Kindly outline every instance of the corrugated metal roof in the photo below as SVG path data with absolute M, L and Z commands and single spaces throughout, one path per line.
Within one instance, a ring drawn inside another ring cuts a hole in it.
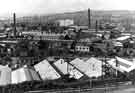
M 0 86 L 4 86 L 10 84 L 11 82 L 11 69 L 9 67 L 0 65 Z
M 12 82 L 10 83 L 15 84 L 22 83 L 22 82 L 36 80 L 40 80 L 40 79 L 35 71 L 31 69 L 25 68 L 19 68 L 19 69 L 12 71 L 12 75 L 11 79 L 12 77 Z

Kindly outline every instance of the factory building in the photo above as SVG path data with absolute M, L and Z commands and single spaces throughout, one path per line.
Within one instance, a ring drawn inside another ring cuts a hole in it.
M 89 52 L 90 50 L 89 46 L 85 45 L 87 46 L 79 44 L 78 44 L 75 46 L 75 50 L 78 52 Z
M 59 26 L 67 26 L 74 25 L 74 20 L 72 19 L 61 19 L 63 20 L 58 20 L 55 22 L 59 24 Z

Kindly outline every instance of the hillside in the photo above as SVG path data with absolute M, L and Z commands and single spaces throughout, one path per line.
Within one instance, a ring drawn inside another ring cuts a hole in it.
M 24 22 L 39 23 L 44 23 L 57 20 L 60 19 L 73 19 L 76 25 L 87 25 L 88 23 L 88 15 L 87 10 L 83 11 L 73 12 L 68 13 L 54 14 L 48 15 L 34 16 L 24 17 L 18 18 L 18 21 L 20 22 Z M 113 11 L 103 11 L 97 10 L 99 11 L 93 10 L 91 12 L 92 23 L 95 23 L 95 20 L 109 20 L 110 18 L 110 16 L 113 20 L 118 21 L 120 21 L 128 19 L 135 19 L 135 11 L 125 11 L 127 10 L 123 11 L 125 10 Z

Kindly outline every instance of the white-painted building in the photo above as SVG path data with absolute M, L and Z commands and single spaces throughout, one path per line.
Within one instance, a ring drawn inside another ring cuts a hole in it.
M 8 66 L 4 66 L 0 65 L 0 86 L 4 86 L 10 84 L 11 82 L 11 70 Z
M 61 26 L 67 26 L 74 25 L 74 20 L 72 19 L 65 19 L 61 20 L 57 20 L 56 22 Z
M 76 45 L 75 48 L 76 51 L 81 52 L 89 52 L 90 51 L 90 47 L 89 46 L 81 45 Z
M 84 61 L 78 58 L 74 59 L 73 61 L 69 62 L 81 71 L 86 75 L 89 77 L 98 77 L 102 75 L 102 62 L 98 60 L 95 58 L 91 58 L 86 61 Z
M 40 79 L 36 71 L 34 71 L 34 70 L 23 67 L 24 68 L 20 68 L 16 70 L 12 71 L 12 75 L 11 76 L 12 80 L 12 84 L 16 84 L 21 83 L 27 81 L 40 80 Z
M 47 60 L 44 60 L 34 66 L 35 70 L 39 73 L 40 77 L 44 80 L 52 80 L 60 78 L 60 76 L 56 71 L 50 64 Z
M 77 79 L 79 79 L 85 75 L 83 74 L 79 71 L 73 66 L 70 64 L 68 64 L 68 72 L 70 75 L 70 77 Z
M 54 40 L 58 40 L 61 36 L 65 36 L 65 33 L 49 33 L 38 31 L 32 31 L 26 32 L 28 31 L 24 31 L 20 34 L 26 36 L 28 35 L 33 36 L 34 36 L 34 39 L 40 39 L 42 36 L 42 39 L 47 40 L 49 39 Z
M 69 64 L 62 59 L 60 59 L 54 63 L 55 65 L 64 75 L 69 74 L 70 75 L 70 79 L 71 78 L 79 79 L 84 75 L 80 72 L 74 67 L 70 64 Z
M 86 74 L 90 77 L 98 77 L 102 75 L 102 61 L 99 60 L 93 57 L 89 59 L 85 62 L 88 63 Z
M 113 68 L 121 72 L 128 72 L 128 73 L 133 70 L 135 69 L 135 65 L 134 62 L 130 61 L 127 60 L 119 57 L 115 57 L 117 58 L 109 59 L 111 60 L 107 61 L 112 67 Z M 116 63 L 117 61 L 117 65 L 116 67 Z
M 68 74 L 68 66 L 67 62 L 66 62 L 62 59 L 57 60 L 54 64 L 64 75 Z

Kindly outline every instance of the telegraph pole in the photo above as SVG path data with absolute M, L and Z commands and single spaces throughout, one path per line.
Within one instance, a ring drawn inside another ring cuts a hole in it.
M 118 60 L 116 58 L 116 67 L 118 67 Z M 118 78 L 118 70 L 116 70 L 116 78 Z

